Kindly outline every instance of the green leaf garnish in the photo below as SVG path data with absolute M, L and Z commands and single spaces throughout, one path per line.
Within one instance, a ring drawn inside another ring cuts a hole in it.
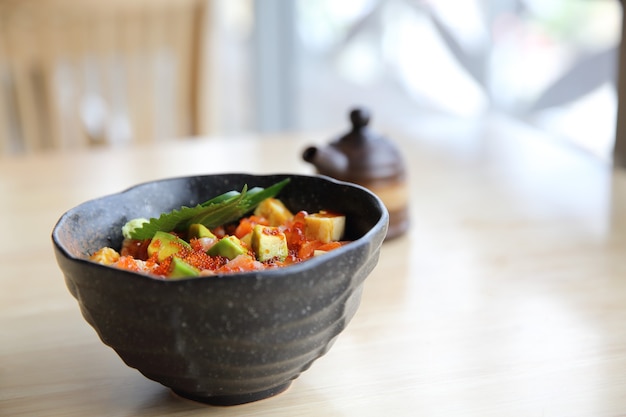
M 249 190 L 244 186 L 241 192 L 231 191 L 220 195 L 193 207 L 184 206 L 167 213 L 163 213 L 157 218 L 152 218 L 138 227 L 134 227 L 129 233 L 131 239 L 151 239 L 157 231 L 169 232 L 179 230 L 184 230 L 194 223 L 199 223 L 209 228 L 220 226 L 237 220 L 256 208 L 264 199 L 276 196 L 280 191 L 291 179 L 287 178 L 267 188 L 256 187 Z

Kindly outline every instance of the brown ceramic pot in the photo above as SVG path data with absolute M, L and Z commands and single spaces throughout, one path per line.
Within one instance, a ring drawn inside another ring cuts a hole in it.
M 409 226 L 407 177 L 405 163 L 394 143 L 382 136 L 375 134 L 368 126 L 370 119 L 370 113 L 364 108 L 355 108 L 350 113 L 352 128 L 348 133 L 332 141 L 324 147 L 311 146 L 305 149 L 302 156 L 304 160 L 314 165 L 318 173 L 341 180 L 358 184 L 369 189 L 381 198 L 389 212 L 390 221 L 386 239 L 392 239 L 405 233 Z

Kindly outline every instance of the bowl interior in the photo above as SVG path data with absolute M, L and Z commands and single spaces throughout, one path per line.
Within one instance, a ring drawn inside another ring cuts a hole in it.
M 294 213 L 300 210 L 313 212 L 324 209 L 340 212 L 346 215 L 346 240 L 355 241 L 386 226 L 388 215 L 381 201 L 372 193 L 359 186 L 338 181 L 322 176 L 306 176 L 287 174 L 264 175 L 238 174 L 222 174 L 164 179 L 138 185 L 123 192 L 92 200 L 68 211 L 60 220 L 53 230 L 53 242 L 69 258 L 83 259 L 104 245 L 119 249 L 122 240 L 121 227 L 130 219 L 140 217 L 158 217 L 161 213 L 178 208 L 182 205 L 192 206 L 225 192 L 233 190 L 241 190 L 245 184 L 250 188 L 256 186 L 267 187 L 287 177 L 292 178 L 278 196 Z

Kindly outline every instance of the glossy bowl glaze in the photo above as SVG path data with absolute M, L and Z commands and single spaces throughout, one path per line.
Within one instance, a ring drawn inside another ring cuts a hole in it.
M 266 398 L 281 392 L 318 358 L 325 354 L 355 313 L 359 305 L 364 281 L 377 263 L 388 224 L 388 213 L 380 200 L 365 188 L 320 176 L 221 174 L 167 179 L 138 185 L 123 192 L 86 202 L 70 210 L 61 217 L 52 233 L 53 246 L 68 289 L 77 300 L 83 315 L 105 344 L 113 348 L 128 366 L 138 369 L 143 375 L 168 387 L 181 396 L 213 404 L 234 405 Z M 193 205 L 230 190 L 239 190 L 245 185 L 266 187 L 286 177 L 292 180 L 278 195 L 292 211 L 334 210 L 346 214 L 346 239 L 353 240 L 348 245 L 319 257 L 284 268 L 211 277 L 193 278 L 169 281 L 101 265 L 87 260 L 88 255 L 103 246 L 119 248 L 122 240 L 121 228 L 130 218 L 153 217 L 182 205 Z

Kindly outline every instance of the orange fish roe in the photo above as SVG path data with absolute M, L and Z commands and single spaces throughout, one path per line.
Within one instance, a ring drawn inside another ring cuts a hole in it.
M 161 276 L 167 276 L 171 267 L 172 259 L 172 257 L 168 257 L 159 263 L 158 262 L 152 271 L 153 274 Z
M 301 245 L 306 242 L 305 231 L 305 221 L 304 219 L 307 214 L 305 211 L 301 211 L 296 214 L 292 220 L 287 226 L 284 232 L 287 238 L 288 244 L 291 250 Z
M 228 262 L 228 259 L 220 256 L 210 256 L 201 250 L 195 251 L 189 251 L 182 256 L 180 256 L 184 261 L 193 266 L 201 270 L 214 270 L 222 266 Z
M 192 238 L 189 243 L 193 250 L 194 251 L 201 251 L 203 248 L 202 243 L 196 238 Z

